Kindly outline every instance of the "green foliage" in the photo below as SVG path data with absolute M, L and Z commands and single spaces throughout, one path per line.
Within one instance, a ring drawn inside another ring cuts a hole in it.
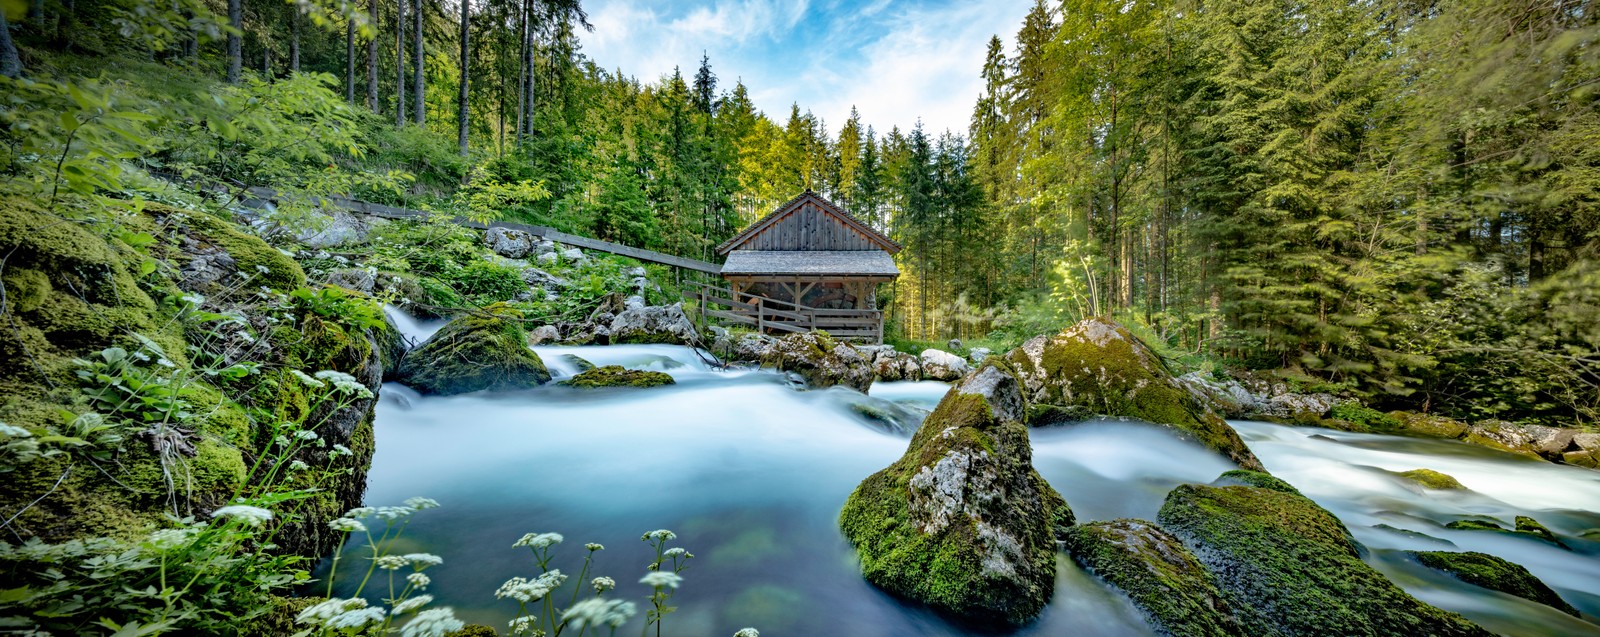
M 1354 402 L 1337 403 L 1330 411 L 1328 415 L 1332 418 L 1348 421 L 1364 430 L 1379 431 L 1392 431 L 1400 429 L 1403 425 L 1396 419 L 1390 415 Z
M 187 396 L 190 392 L 175 363 L 168 359 L 160 345 L 142 336 L 138 336 L 142 348 L 131 352 L 119 347 L 106 348 L 89 360 L 75 359 L 79 377 L 86 386 L 83 391 L 90 401 L 90 406 L 114 420 L 143 425 L 158 424 L 183 425 L 194 417 Z
M 302 315 L 315 315 L 355 327 L 359 330 L 384 328 L 386 323 L 382 310 L 372 299 L 333 285 L 325 285 L 315 288 L 296 288 L 288 294 L 293 309 Z
M 527 292 L 529 286 L 523 280 L 519 269 L 484 260 L 477 260 L 470 263 L 456 273 L 451 280 L 455 290 L 469 304 L 479 306 L 510 300 L 519 295 Z
M 517 211 L 549 198 L 551 194 L 543 183 L 526 180 L 509 183 L 490 178 L 486 180 L 481 174 L 455 193 L 454 208 L 467 218 L 479 222 L 487 222 L 494 219 L 519 216 Z

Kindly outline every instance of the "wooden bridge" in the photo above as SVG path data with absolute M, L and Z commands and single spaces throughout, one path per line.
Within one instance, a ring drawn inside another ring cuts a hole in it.
M 697 303 L 702 323 L 710 316 L 730 323 L 747 326 L 759 332 L 785 333 L 823 330 L 836 337 L 879 344 L 883 339 L 881 310 L 815 308 L 718 286 L 689 282 L 683 286 L 684 298 Z

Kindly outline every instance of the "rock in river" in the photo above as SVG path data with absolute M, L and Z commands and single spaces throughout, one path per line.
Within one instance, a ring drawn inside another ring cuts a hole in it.
M 970 621 L 1019 625 L 1035 619 L 1051 597 L 1055 575 L 1056 538 L 1074 522 L 1072 512 L 1060 495 L 1032 468 L 1027 427 L 1022 424 L 1023 402 L 1015 377 L 1001 366 L 987 365 L 972 373 L 948 394 L 913 437 L 907 451 L 897 462 L 865 479 L 848 498 L 839 520 L 845 535 L 857 550 L 865 579 L 891 593 L 924 603 L 946 614 Z

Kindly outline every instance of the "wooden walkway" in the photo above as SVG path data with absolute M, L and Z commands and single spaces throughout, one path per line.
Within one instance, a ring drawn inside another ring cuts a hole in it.
M 683 286 L 684 297 L 699 304 L 699 315 L 703 321 L 708 317 L 715 317 L 731 323 L 749 326 L 761 332 L 806 332 L 814 330 L 823 330 L 836 337 L 878 344 L 882 343 L 882 326 L 883 312 L 879 310 L 815 308 L 747 293 L 736 292 L 729 288 L 690 282 Z
M 548 227 L 498 221 L 485 224 L 461 217 L 452 217 L 452 222 L 463 226 L 481 229 L 496 227 L 517 230 L 562 244 L 625 256 L 648 262 L 657 263 L 714 275 L 720 274 L 721 267 L 716 264 L 561 232 Z M 326 203 L 350 212 L 389 219 L 424 219 L 437 213 L 389 206 L 336 196 L 322 197 Z M 260 207 L 277 201 L 277 193 L 271 189 L 253 186 L 247 190 L 249 197 L 242 202 L 247 206 Z

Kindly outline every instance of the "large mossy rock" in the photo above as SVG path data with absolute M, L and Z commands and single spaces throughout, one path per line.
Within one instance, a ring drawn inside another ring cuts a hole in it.
M 895 463 L 864 480 L 849 497 L 839 518 L 843 532 L 856 549 L 866 580 L 892 593 L 926 604 L 946 614 L 981 623 L 1024 624 L 1037 616 L 1051 597 L 1055 574 L 1056 537 L 1073 523 L 1071 509 L 1032 467 L 1027 428 L 1022 424 L 1023 404 L 1014 375 L 992 363 L 970 374 L 945 397 L 912 438 L 907 452 Z
M 1455 552 L 1411 551 L 1411 555 L 1424 565 L 1444 572 L 1464 582 L 1526 599 L 1555 608 L 1562 612 L 1576 617 L 1581 614 L 1543 582 L 1522 566 L 1492 555 L 1478 552 Z
M 1308 499 L 1289 490 L 1248 486 L 1212 486 L 1185 484 L 1169 493 L 1157 519 L 1162 527 L 1180 539 L 1216 579 L 1246 635 L 1487 635 L 1491 634 L 1459 616 L 1417 601 L 1360 559 L 1361 550 L 1337 518 Z
M 796 373 L 805 379 L 809 388 L 818 389 L 840 385 L 866 393 L 875 379 L 875 371 L 869 357 L 850 345 L 835 340 L 824 331 L 789 334 L 772 344 L 761 357 L 761 365 Z
M 675 384 L 673 377 L 663 372 L 643 370 L 631 370 L 618 365 L 609 365 L 600 367 L 593 367 L 560 382 L 561 385 L 585 388 L 616 387 L 633 387 L 644 388 Z
M 398 380 L 424 394 L 452 395 L 482 390 L 503 390 L 522 389 L 548 382 L 551 376 L 540 358 L 526 346 L 526 335 L 516 322 L 522 317 L 516 310 L 497 304 L 451 321 L 426 341 L 406 355 L 400 366 Z
M 1159 356 L 1121 325 L 1107 319 L 1091 318 L 1080 322 L 1055 335 L 1040 335 L 1004 355 L 1024 385 L 1024 396 L 1033 404 L 1083 407 L 1105 415 L 1135 418 L 1175 428 L 1247 469 L 1264 469 L 1259 461 L 1230 426 L 1176 381 Z
M 1151 522 L 1134 519 L 1118 520 L 1082 524 L 1071 528 L 1064 539 L 1067 549 L 1077 563 L 1121 590 L 1166 634 L 1176 637 L 1223 637 L 1243 634 L 1222 593 L 1204 567 L 1178 539 Z

